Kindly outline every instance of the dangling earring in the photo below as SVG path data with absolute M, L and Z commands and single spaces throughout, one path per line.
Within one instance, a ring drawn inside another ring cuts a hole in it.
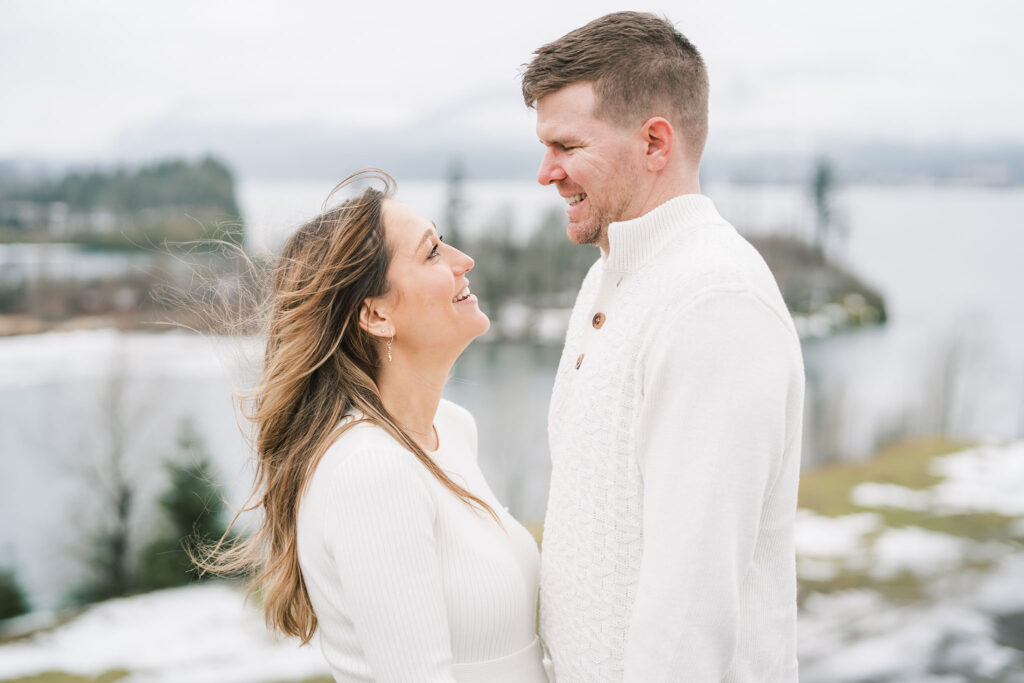
M 386 345 L 388 361 L 391 362 L 392 360 L 391 346 L 394 339 L 394 335 L 393 334 L 389 340 L 388 340 Z

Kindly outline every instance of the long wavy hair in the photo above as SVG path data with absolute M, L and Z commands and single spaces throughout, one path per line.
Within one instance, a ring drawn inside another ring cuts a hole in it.
M 267 340 L 262 375 L 255 387 L 241 396 L 243 412 L 255 425 L 256 473 L 250 501 L 236 514 L 232 527 L 242 513 L 255 510 L 263 514 L 258 530 L 236 542 L 227 542 L 228 533 L 218 543 L 201 551 L 194 559 L 201 570 L 230 575 L 249 574 L 249 593 L 260 592 L 268 626 L 308 642 L 317 629 L 317 621 L 300 569 L 297 550 L 297 520 L 300 498 L 324 452 L 346 429 L 365 420 L 385 430 L 415 456 L 439 482 L 466 503 L 486 511 L 501 524 L 492 507 L 452 480 L 391 416 L 383 404 L 376 381 L 383 354 L 382 341 L 359 326 L 359 310 L 367 298 L 383 296 L 391 289 L 387 275 L 392 256 L 384 233 L 383 202 L 392 195 L 396 183 L 387 173 L 373 169 L 351 175 L 333 189 L 320 215 L 301 226 L 287 242 L 274 267 L 267 316 Z M 354 183 L 370 179 L 382 181 L 384 190 L 372 188 L 327 210 L 332 195 Z M 342 420 L 353 412 L 362 414 L 359 420 Z

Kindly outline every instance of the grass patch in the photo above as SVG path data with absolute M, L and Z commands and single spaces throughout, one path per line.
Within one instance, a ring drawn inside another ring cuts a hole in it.
M 862 512 L 866 509 L 853 505 L 850 499 L 851 490 L 860 483 L 867 482 L 891 483 L 917 490 L 929 488 L 943 480 L 929 472 L 929 464 L 933 458 L 970 448 L 973 444 L 937 439 L 915 439 L 885 447 L 869 460 L 855 463 L 838 463 L 804 473 L 801 477 L 799 496 L 799 506 L 821 515 L 838 516 Z M 885 516 L 886 510 L 873 510 Z
M 802 606 L 805 599 L 812 594 L 827 594 L 840 591 L 866 589 L 877 592 L 890 603 L 903 605 L 913 603 L 926 597 L 925 586 L 927 579 L 923 579 L 912 572 L 904 571 L 887 580 L 881 580 L 865 572 L 843 570 L 833 578 L 826 580 L 818 580 L 800 579 L 798 583 L 798 604 Z
M 1015 537 L 1013 526 L 1017 518 L 989 512 L 970 513 L 949 515 L 928 515 L 918 512 L 911 514 L 908 510 L 891 509 L 877 510 L 885 519 L 887 526 L 917 526 L 927 530 L 979 541 L 1014 541 Z
M 881 516 L 886 527 L 895 528 L 914 526 L 931 531 L 979 541 L 1015 541 L 1014 526 L 1016 517 L 987 512 L 941 515 L 928 510 L 912 510 L 894 507 L 865 508 L 851 503 L 851 491 L 859 484 L 866 482 L 890 483 L 917 490 L 927 489 L 941 482 L 942 478 L 930 473 L 930 464 L 934 458 L 970 448 L 973 444 L 934 439 L 919 439 L 895 444 L 882 450 L 871 460 L 855 463 L 840 463 L 809 472 L 801 476 L 799 506 L 824 516 L 838 516 L 869 511 Z
M 0 683 L 113 683 L 127 677 L 131 672 L 118 669 L 108 671 L 96 676 L 73 674 L 57 671 L 45 672 L 28 676 L 5 680 Z

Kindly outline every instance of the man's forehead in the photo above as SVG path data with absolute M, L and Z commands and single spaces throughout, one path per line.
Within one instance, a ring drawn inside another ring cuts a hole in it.
M 588 82 L 578 82 L 566 86 L 539 99 L 536 104 L 538 117 L 577 116 L 592 116 L 596 99 L 592 84 Z
M 579 137 L 587 128 L 595 123 L 592 115 L 594 102 L 593 92 L 589 83 L 572 84 L 538 100 L 536 107 L 537 114 L 536 131 L 542 142 L 562 141 L 565 137 Z

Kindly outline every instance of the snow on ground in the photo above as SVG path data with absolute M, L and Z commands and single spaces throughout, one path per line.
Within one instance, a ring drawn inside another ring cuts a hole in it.
M 1024 516 L 1024 441 L 1001 446 L 984 446 L 936 459 L 933 464 L 933 473 L 946 479 L 932 489 L 936 498 L 936 509 L 943 514 L 963 512 L 990 512 L 1011 516 Z
M 874 513 L 864 513 L 835 517 L 829 517 L 818 515 L 808 510 L 800 509 L 797 513 L 795 536 L 797 555 L 816 558 L 835 558 L 848 557 L 857 553 L 863 549 L 866 536 L 880 529 L 883 518 Z
M 872 547 L 872 559 L 870 570 L 871 575 L 882 580 L 891 579 L 904 572 L 910 572 L 921 576 L 945 573 L 955 569 L 961 564 L 970 542 L 947 534 L 933 532 L 913 527 L 886 529 L 875 541 Z
M 909 572 L 920 581 L 924 598 L 907 605 L 892 604 L 873 588 L 809 594 L 804 601 L 799 618 L 801 678 L 802 683 L 877 683 L 881 682 L 948 683 L 976 680 L 1024 683 L 1024 637 L 1020 625 L 1024 619 L 1024 546 L 1019 542 L 982 542 L 914 527 L 886 528 L 881 517 L 869 512 L 830 518 L 800 510 L 797 521 L 798 568 L 801 578 L 826 581 L 845 570 L 861 571 L 883 582 Z M 933 459 L 932 472 L 945 479 L 928 490 L 917 491 L 886 483 L 864 482 L 853 489 L 850 500 L 860 507 L 879 509 L 897 507 L 934 515 L 992 512 L 1020 518 L 1012 527 L 1019 540 L 1024 525 L 1024 442 L 1012 444 L 984 446 Z M 988 570 L 976 565 L 979 560 L 990 563 Z
M 26 640 L 0 646 L 0 681 L 52 670 L 91 676 L 112 669 L 125 669 L 134 672 L 122 683 L 259 683 L 263 681 L 299 680 L 316 675 L 327 675 L 328 670 L 316 640 L 302 648 L 295 639 L 277 639 L 265 628 L 261 612 L 252 606 L 243 605 L 244 592 L 226 583 L 212 582 L 99 603 L 65 625 Z
M 879 508 L 888 507 L 922 511 L 927 509 L 932 505 L 934 496 L 931 490 L 917 490 L 894 484 L 887 483 L 865 482 L 855 487 L 851 494 L 851 501 L 857 506 L 869 508 Z
M 844 571 L 860 572 L 883 581 L 909 572 L 922 582 L 923 599 L 908 605 L 893 604 L 872 587 L 807 595 L 799 618 L 801 677 L 803 683 L 877 683 L 881 682 L 950 683 L 976 679 L 1024 683 L 1024 638 L 1019 625 L 1024 616 L 1024 547 L 1018 542 L 980 542 L 914 527 L 886 528 L 883 516 L 872 511 L 830 518 L 802 509 L 797 515 L 796 538 L 800 577 L 826 582 Z M 125 683 L 256 683 L 299 680 L 328 673 L 317 643 L 301 648 L 295 640 L 274 638 L 266 629 L 258 609 L 244 606 L 241 590 L 226 583 L 209 583 L 100 603 L 63 626 L 0 647 L 0 681 L 50 670 L 87 675 L 118 668 L 132 671 Z M 996 512 L 1021 518 L 1016 525 L 1024 529 L 1024 443 L 977 448 L 934 459 L 935 472 L 945 480 L 923 493 L 881 483 L 866 483 L 853 490 L 854 499 L 863 507 L 908 507 L 929 514 L 948 514 L 954 511 Z M 989 562 L 989 569 L 964 564 L 981 559 Z
M 1002 642 L 994 621 L 998 616 L 1024 612 L 1024 593 L 1021 589 L 1024 576 L 1024 554 L 1019 553 L 1003 560 L 994 570 L 954 586 L 950 585 L 932 601 L 905 606 L 888 605 L 875 591 L 864 590 L 812 595 L 805 603 L 799 620 L 801 677 L 802 683 L 849 683 L 865 681 L 943 681 L 988 680 L 1014 682 L 1024 681 L 1024 653 Z
M 931 472 L 944 480 L 927 490 L 915 490 L 888 483 L 864 482 L 853 489 L 851 499 L 856 505 L 869 508 L 892 507 L 913 510 L 927 510 L 933 514 L 945 515 L 981 512 L 990 512 L 1011 516 L 1024 516 L 1024 442 L 1005 445 L 987 445 L 936 458 L 932 462 Z

